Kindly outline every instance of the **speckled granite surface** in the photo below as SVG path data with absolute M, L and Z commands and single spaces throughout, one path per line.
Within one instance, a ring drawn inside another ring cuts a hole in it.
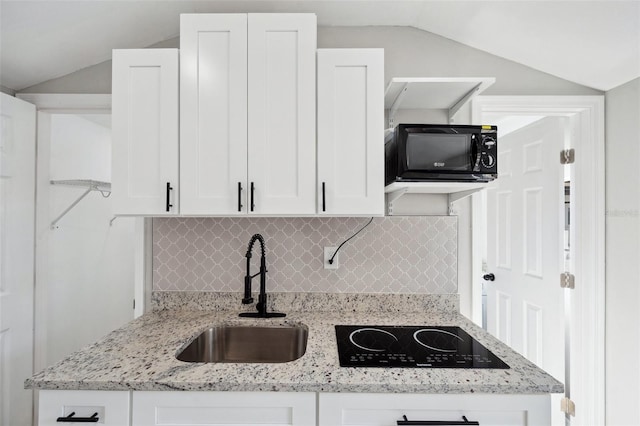
M 563 391 L 563 385 L 454 311 L 439 310 L 412 312 L 331 312 L 321 311 L 299 312 L 287 311 L 287 317 L 278 319 L 247 319 L 237 317 L 237 311 L 217 311 L 178 309 L 165 309 L 148 313 L 27 380 L 26 387 L 41 389 L 130 390 L 293 391 L 428 393 L 476 393 L 525 394 L 558 393 Z M 510 366 L 509 370 L 473 369 L 453 369 L 341 368 L 339 364 L 334 328 L 335 324 L 460 326 Z M 214 324 L 273 325 L 301 324 L 308 326 L 309 335 L 306 353 L 297 360 L 281 364 L 187 363 L 176 360 L 175 355 L 182 347 L 201 332 Z
M 302 312 L 321 311 L 344 312 L 428 312 L 436 310 L 440 311 L 459 312 L 459 294 L 428 294 L 346 293 L 325 293 L 269 292 L 269 306 L 274 310 Z M 234 292 L 153 292 L 151 302 L 152 310 L 167 309 L 212 310 L 212 311 L 227 310 L 233 305 L 238 311 L 246 311 L 255 310 L 254 305 L 243 305 L 239 303 L 242 297 L 242 293 Z M 254 292 L 253 296 L 256 301 L 259 294 Z

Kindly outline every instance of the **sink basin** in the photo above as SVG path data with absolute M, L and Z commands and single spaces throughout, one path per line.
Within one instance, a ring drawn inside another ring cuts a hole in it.
M 223 325 L 210 328 L 203 332 L 181 350 L 177 355 L 177 359 L 185 362 L 214 363 L 282 363 L 295 360 L 303 356 L 306 350 L 308 331 L 307 326 L 240 326 Z

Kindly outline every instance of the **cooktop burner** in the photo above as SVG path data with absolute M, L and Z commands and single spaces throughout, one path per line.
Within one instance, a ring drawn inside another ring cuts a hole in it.
M 510 367 L 459 327 L 440 326 L 436 327 L 420 326 L 365 326 L 335 325 L 340 363 L 342 367 L 398 367 L 427 368 L 489 368 L 506 369 Z

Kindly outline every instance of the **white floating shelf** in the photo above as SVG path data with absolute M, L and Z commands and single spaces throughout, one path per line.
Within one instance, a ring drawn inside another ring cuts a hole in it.
M 80 187 L 86 189 L 90 189 L 103 192 L 111 192 L 111 183 L 109 182 L 85 179 L 75 179 L 73 180 L 52 180 L 49 182 L 53 185 L 60 185 L 65 186 Z
M 415 78 L 392 78 L 385 91 L 385 108 L 390 110 L 389 115 L 390 127 L 393 127 L 393 120 L 397 111 L 401 109 L 444 109 L 448 110 L 449 121 L 452 122 L 454 115 L 467 103 L 474 97 L 478 95 L 495 83 L 495 78 L 489 77 L 477 77 L 443 78 L 431 77 Z
M 471 190 L 476 191 L 483 189 L 489 184 L 481 181 L 481 183 L 475 182 L 410 182 L 400 183 L 396 182 L 386 186 L 385 189 L 385 193 L 391 193 L 399 191 L 403 191 L 405 193 L 421 193 L 448 194 L 462 192 Z
M 396 182 L 386 186 L 384 191 L 387 195 L 387 210 L 389 214 L 393 214 L 394 202 L 405 194 L 437 194 L 446 195 L 448 199 L 449 209 L 449 215 L 453 210 L 452 203 L 471 195 L 487 187 L 490 183 L 482 182 L 404 182 L 400 183 Z

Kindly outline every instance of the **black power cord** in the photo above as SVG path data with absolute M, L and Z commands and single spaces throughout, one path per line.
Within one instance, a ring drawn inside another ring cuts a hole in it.
M 338 252 L 342 246 L 353 238 L 357 235 L 368 226 L 372 223 L 373 219 L 373 217 L 372 216 L 367 224 L 366 224 L 351 236 L 340 244 L 333 254 L 333 255 L 328 261 L 329 265 L 333 264 L 333 261 Z

